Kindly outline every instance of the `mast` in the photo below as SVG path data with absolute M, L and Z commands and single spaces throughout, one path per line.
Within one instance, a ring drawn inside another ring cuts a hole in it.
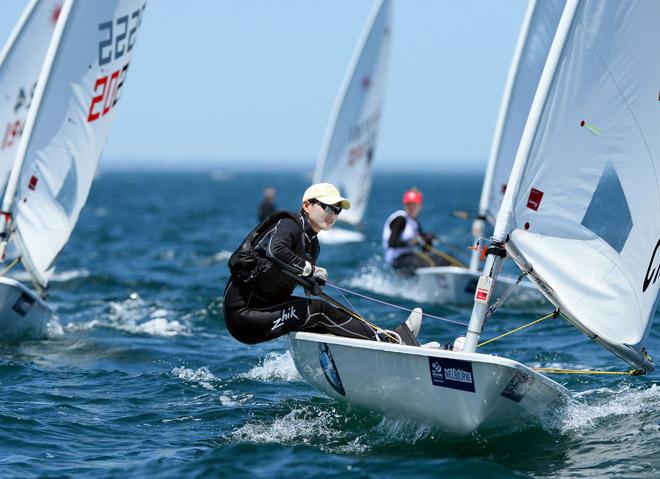
M 511 227 L 509 218 L 503 218 L 502 210 L 506 210 L 505 205 L 513 201 L 514 188 L 518 187 L 518 180 L 525 168 L 548 95 L 553 82 L 562 51 L 571 30 L 576 11 L 580 0 L 569 0 L 566 4 L 549 53 L 520 143 L 506 194 L 502 204 L 484 268 L 484 275 L 480 278 L 475 295 L 475 302 L 466 335 L 464 351 L 469 352 L 475 351 L 481 334 L 492 290 L 497 278 L 504 255 L 504 244 Z

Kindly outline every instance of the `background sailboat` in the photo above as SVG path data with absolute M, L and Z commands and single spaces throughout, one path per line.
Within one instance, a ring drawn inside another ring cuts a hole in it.
M 349 68 L 337 98 L 323 142 L 313 179 L 313 183 L 326 182 L 335 184 L 346 198 L 351 199 L 351 209 L 342 212 L 338 219 L 352 225 L 361 224 L 368 203 L 372 179 L 372 163 L 374 158 L 384 97 L 387 66 L 390 48 L 392 0 L 378 0 L 375 5 L 354 54 Z M 363 234 L 353 230 L 335 228 L 318 236 L 325 243 L 361 241 L 365 238 Z
M 108 136 L 116 105 L 120 98 L 146 3 L 141 0 L 118 0 L 98 2 L 68 0 L 63 3 L 37 84 L 9 177 L 2 204 L 3 220 L 0 226 L 3 253 L 8 239 L 16 245 L 21 262 L 30 275 L 35 286 L 44 295 L 57 257 L 68 240 L 87 198 L 97 164 Z M 5 338 L 24 334 L 26 328 L 34 332 L 48 320 L 49 312 L 37 295 L 8 278 L 1 278 L 0 295 L 5 298 L 0 311 L 0 330 Z M 35 305 L 41 306 L 37 314 L 31 312 Z
M 565 2 L 564 0 L 530 0 L 525 15 L 505 86 L 482 189 L 478 217 L 474 222 L 472 230 L 476 245 L 484 235 L 486 223 L 494 224 L 507 184 L 517 149 L 534 96 Z M 453 266 L 421 268 L 417 272 L 423 289 L 436 289 L 439 300 L 448 303 L 471 303 L 480 273 L 481 246 L 473 251 L 469 269 Z M 517 286 L 514 293 L 518 301 L 541 300 L 540 296 L 527 280 Z M 501 275 L 497 292 L 498 297 L 516 282 L 516 278 Z

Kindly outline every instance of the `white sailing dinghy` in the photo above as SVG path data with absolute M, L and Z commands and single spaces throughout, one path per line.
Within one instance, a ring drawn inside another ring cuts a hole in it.
M 338 95 L 323 142 L 313 179 L 314 183 L 327 182 L 335 184 L 345 196 L 351 200 L 351 209 L 342 212 L 338 219 L 351 225 L 361 225 L 370 194 L 372 179 L 372 163 L 374 158 L 385 91 L 386 74 L 390 48 L 392 0 L 378 0 L 373 8 L 369 20 L 356 49 Z M 334 228 L 319 235 L 319 240 L 326 244 L 364 241 L 363 233 L 350 229 Z
M 0 223 L 1 251 L 3 258 L 8 241 L 15 247 L 20 261 L 29 273 L 36 288 L 44 296 L 57 257 L 67 242 L 87 198 L 97 164 L 109 132 L 116 105 L 120 98 L 145 6 L 144 0 L 105 0 L 101 2 L 65 0 L 57 14 L 57 20 L 36 85 L 17 146 L 2 203 L 2 219 Z M 26 335 L 45 335 L 52 311 L 36 293 L 17 281 L 2 276 L 0 280 L 0 338 L 13 339 Z M 34 10 L 24 16 L 27 25 L 47 2 L 30 3 Z M 20 32 L 16 38 L 24 38 L 32 47 L 31 38 Z M 22 80 L 31 85 L 35 78 L 28 75 Z
M 478 216 L 473 225 L 472 231 L 477 245 L 484 235 L 485 223 L 494 224 L 504 194 L 520 140 L 541 74 L 566 0 L 530 0 L 523 22 L 505 86 L 482 189 Z M 416 272 L 421 288 L 434 291 L 434 300 L 441 303 L 456 304 L 471 304 L 478 280 L 481 274 L 480 267 L 481 248 L 475 247 L 468 269 L 456 266 L 444 266 L 420 268 Z M 542 301 L 542 296 L 529 281 L 523 280 L 513 290 L 512 299 L 519 303 Z M 516 278 L 500 275 L 495 295 L 500 297 L 516 282 Z
M 478 288 L 463 351 L 445 351 L 349 339 L 310 333 L 290 334 L 292 356 L 299 372 L 308 382 L 334 398 L 391 415 L 417 420 L 459 435 L 491 427 L 505 428 L 535 420 L 571 397 L 563 387 L 538 372 L 512 360 L 475 352 L 499 267 L 505 249 L 574 326 L 636 368 L 647 372 L 655 368 L 644 347 L 660 294 L 660 149 L 659 58 L 654 47 L 660 46 L 660 30 L 654 26 L 660 15 L 660 2 L 612 2 L 605 0 L 567 0 L 527 121 L 497 222 L 485 269 Z

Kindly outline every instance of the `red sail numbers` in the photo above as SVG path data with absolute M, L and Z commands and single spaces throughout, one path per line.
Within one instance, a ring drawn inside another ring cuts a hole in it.
M 90 122 L 97 120 L 101 115 L 106 115 L 117 102 L 119 98 L 119 91 L 123 85 L 128 67 L 127 63 L 123 68 L 114 72 L 110 75 L 102 77 L 96 80 L 94 91 L 96 94 L 93 98 L 89 109 L 87 121 Z

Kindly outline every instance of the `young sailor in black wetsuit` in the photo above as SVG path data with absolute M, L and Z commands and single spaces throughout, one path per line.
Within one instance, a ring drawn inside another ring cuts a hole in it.
M 403 200 L 404 210 L 399 210 L 390 215 L 384 225 L 382 240 L 386 262 L 392 266 L 392 268 L 405 275 L 412 275 L 417 268 L 436 266 L 445 266 L 451 263 L 444 257 L 432 250 L 431 246 L 435 235 L 423 232 L 420 222 L 417 218 L 422 206 L 423 196 L 420 190 L 413 188 L 404 193 Z M 425 251 L 418 250 L 416 246 L 422 246 Z
M 334 224 L 341 210 L 350 208 L 350 202 L 341 196 L 332 184 L 323 183 L 313 185 L 304 192 L 301 213 L 276 212 L 254 230 L 232 256 L 229 263 L 232 273 L 224 293 L 224 318 L 228 330 L 233 337 L 244 343 L 253 344 L 273 339 L 293 331 L 313 331 L 360 339 L 381 340 L 369 325 L 334 307 L 322 300 L 293 296 L 294 289 L 299 283 L 294 276 L 324 284 L 329 279 L 326 269 L 315 264 L 321 250 L 316 236 L 320 230 L 329 230 Z M 394 331 L 408 343 L 417 344 L 415 337 L 421 325 L 421 314 L 415 314 Z

